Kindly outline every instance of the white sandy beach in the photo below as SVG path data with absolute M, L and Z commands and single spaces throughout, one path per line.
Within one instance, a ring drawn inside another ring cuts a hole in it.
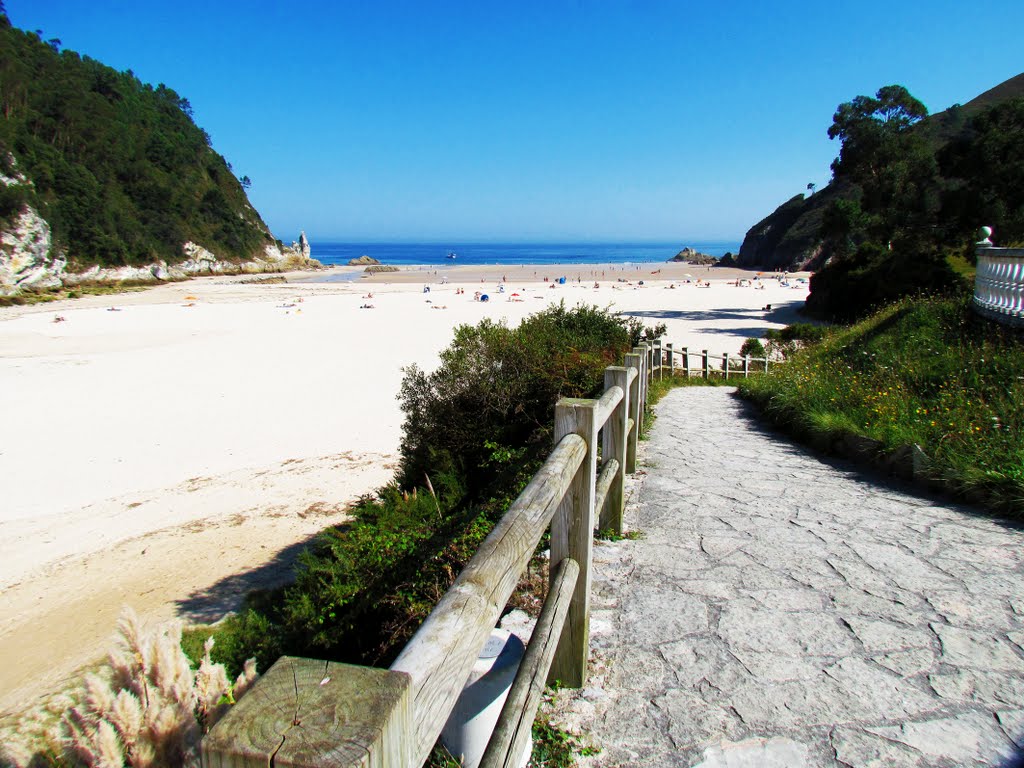
M 593 304 L 667 325 L 674 346 L 735 353 L 746 338 L 793 321 L 807 293 L 763 278 L 764 290 L 728 284 L 738 273 L 652 264 L 594 283 L 594 267 L 547 268 L 541 274 L 583 279 L 554 287 L 533 277 L 536 267 L 445 270 L 444 286 L 427 270 L 352 282 L 248 284 L 225 278 L 204 278 L 133 293 L 27 307 L 0 308 L 0 477 L 4 481 L 0 515 L 0 649 L 0 712 L 12 712 L 59 685 L 76 669 L 103 654 L 122 604 L 130 604 L 146 617 L 209 621 L 232 609 L 247 589 L 285 579 L 299 544 L 344 516 L 347 504 L 392 477 L 402 419 L 396 398 L 403 366 L 414 363 L 431 370 L 456 325 L 488 317 L 513 323 L 553 302 Z M 687 273 L 714 281 L 709 289 L 683 283 Z M 490 294 L 487 304 L 472 300 L 476 289 Z M 496 290 L 502 275 L 509 277 L 504 294 Z

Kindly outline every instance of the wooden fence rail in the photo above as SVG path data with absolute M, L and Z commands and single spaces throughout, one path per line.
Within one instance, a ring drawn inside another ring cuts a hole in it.
M 729 355 L 698 354 L 659 340 L 639 345 L 625 356 L 624 366 L 607 367 L 600 399 L 561 399 L 555 407 L 555 448 L 388 670 L 291 657 L 282 657 L 211 731 L 202 744 L 201 755 L 204 768 L 351 766 L 387 766 L 414 768 L 425 763 L 458 698 L 478 656 L 521 577 L 544 531 L 551 526 L 550 581 L 547 599 L 482 762 L 490 768 L 512 765 L 524 746 L 546 681 L 558 679 L 565 686 L 580 687 L 585 683 L 589 648 L 589 611 L 594 527 L 621 534 L 625 475 L 636 471 L 636 452 L 651 377 L 676 374 L 711 376 L 711 358 L 723 361 L 723 375 L 750 375 L 752 362 L 768 370 L 768 359 L 744 357 L 741 370 L 731 368 Z M 690 357 L 699 358 L 702 367 L 691 369 Z M 598 435 L 602 464 L 598 467 Z
M 486 766 L 508 766 L 526 742 L 545 681 L 559 679 L 563 685 L 579 687 L 585 682 L 589 644 L 589 609 L 594 525 L 621 533 L 625 474 L 636 471 L 636 444 L 643 422 L 650 372 L 663 366 L 662 346 L 644 343 L 625 356 L 625 365 L 606 368 L 604 394 L 596 400 L 562 398 L 555 408 L 555 448 L 539 471 L 505 514 L 388 670 L 288 657 L 282 657 L 207 735 L 200 750 L 204 768 L 292 766 L 296 768 L 366 766 L 417 767 L 425 762 L 449 716 L 477 658 L 517 584 L 544 531 L 551 525 L 550 582 L 547 600 L 485 756 Z M 598 436 L 603 464 L 598 468 Z
M 710 354 L 707 350 L 702 350 L 698 353 L 689 351 L 687 347 L 676 348 L 670 343 L 657 348 L 654 365 L 654 375 L 660 379 L 666 369 L 672 376 L 678 371 L 688 378 L 695 375 L 708 380 L 713 375 L 720 375 L 727 379 L 731 376 L 740 376 L 745 378 L 755 373 L 768 372 L 770 364 L 778 361 L 770 361 L 767 357 L 733 356 L 726 352 L 719 355 Z M 690 357 L 696 357 L 699 362 L 698 367 L 690 367 Z M 719 369 L 712 368 L 711 360 L 722 361 Z M 738 363 L 735 368 L 732 363 Z

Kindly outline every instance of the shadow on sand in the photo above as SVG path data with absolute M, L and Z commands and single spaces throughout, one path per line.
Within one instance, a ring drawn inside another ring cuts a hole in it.
M 694 327 L 696 332 L 727 336 L 745 339 L 763 337 L 766 323 L 786 325 L 804 320 L 799 311 L 802 304 L 791 303 L 774 307 L 770 310 L 739 308 L 728 308 L 709 310 L 638 310 L 622 311 L 622 315 L 654 321 L 661 320 L 680 320 L 693 323 L 712 323 L 724 320 L 748 321 L 753 324 L 732 328 L 724 328 L 716 326 Z
M 208 624 L 218 621 L 229 612 L 238 610 L 249 593 L 259 589 L 271 589 L 288 584 L 294 580 L 294 569 L 300 553 L 308 547 L 316 538 L 316 534 L 290 545 L 279 551 L 261 566 L 224 577 L 205 589 L 193 592 L 185 598 L 176 601 L 179 616 L 187 622 Z

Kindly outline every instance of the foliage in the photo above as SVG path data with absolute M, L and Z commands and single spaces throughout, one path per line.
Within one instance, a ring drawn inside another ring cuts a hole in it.
M 603 368 L 621 360 L 630 340 L 622 320 L 592 307 L 566 308 L 562 304 L 531 316 L 515 329 L 485 319 L 477 325 L 459 327 L 436 372 L 427 375 L 415 367 L 408 368 L 399 394 L 405 416 L 401 463 L 396 482 L 359 501 L 351 510 L 351 522 L 325 531 L 301 558 L 294 584 L 275 594 L 263 595 L 218 629 L 214 657 L 233 665 L 248 654 L 269 665 L 280 652 L 355 663 L 389 663 L 434 606 L 550 451 L 555 402 L 559 396 L 594 396 L 603 386 Z
M 591 756 L 599 753 L 600 749 L 585 745 L 579 736 L 553 724 L 544 715 L 539 715 L 532 726 L 532 734 L 534 742 L 529 765 L 535 768 L 570 768 L 576 765 L 576 755 Z
M 917 443 L 929 458 L 929 474 L 955 490 L 983 497 L 989 505 L 1019 515 L 1024 511 L 1024 342 L 1009 330 L 974 317 L 967 299 L 947 298 L 905 299 L 891 305 L 855 326 L 830 332 L 820 342 L 795 353 L 787 364 L 739 385 L 740 392 L 759 403 L 770 418 L 818 444 L 827 445 L 849 433 L 880 441 L 886 452 Z
M 551 723 L 545 715 L 539 713 L 532 726 L 533 747 L 528 765 L 532 768 L 571 768 L 577 764 L 575 756 L 591 756 L 599 753 L 600 749 L 584 745 L 579 736 Z M 424 768 L 459 768 L 463 764 L 456 758 L 439 742 L 434 748 Z
M 851 258 L 837 259 L 826 268 L 812 275 L 806 307 L 809 314 L 834 322 L 850 322 L 889 303 L 911 294 L 956 294 L 971 288 L 952 267 L 945 254 L 938 247 L 921 249 L 909 243 L 892 250 L 872 242 L 863 242 L 857 249 Z
M 839 155 L 832 165 L 834 176 L 845 177 L 858 185 L 861 191 L 859 216 L 850 216 L 849 223 L 855 222 L 865 235 L 875 242 L 884 243 L 907 237 L 935 212 L 939 201 L 935 192 L 936 162 L 928 141 L 910 128 L 927 115 L 927 109 L 902 86 L 890 85 L 879 89 L 875 98 L 860 96 L 838 107 L 828 132 L 830 139 L 839 139 L 842 144 Z
M 765 334 L 765 350 L 770 359 L 780 361 L 788 360 L 795 352 L 806 346 L 820 341 L 828 335 L 829 331 L 827 326 L 818 325 L 807 323 L 795 323 L 780 329 L 766 329 Z
M 619 363 L 630 344 L 621 320 L 592 306 L 567 309 L 563 303 L 531 316 L 515 329 L 486 319 L 476 326 L 458 326 L 451 346 L 441 354 L 441 365 L 429 376 L 414 365 L 406 369 L 399 397 L 405 417 L 398 482 L 406 490 L 422 483 L 425 477 L 460 477 L 470 500 L 477 501 L 499 498 L 531 476 L 550 448 L 554 405 L 559 397 L 589 397 L 601 390 L 605 367 Z
M 1018 98 L 995 106 L 973 118 L 968 129 L 940 153 L 941 165 L 946 175 L 962 181 L 946 193 L 942 215 L 955 223 L 959 231 L 970 234 L 981 225 L 992 226 L 1001 244 L 1024 240 L 1024 98 Z
M 629 336 L 629 345 L 631 349 L 637 346 L 644 340 L 652 341 L 664 337 L 667 333 L 667 325 L 664 323 L 658 323 L 652 326 L 645 326 L 640 318 L 629 316 L 624 320 L 626 330 Z
M 885 86 L 874 97 L 858 96 L 838 107 L 828 134 L 843 144 L 833 165 L 833 186 L 846 188 L 846 193 L 834 195 L 822 212 L 819 236 L 828 261 L 812 280 L 807 312 L 829 320 L 853 321 L 886 304 L 917 293 L 955 293 L 963 285 L 961 261 L 973 258 L 974 235 L 981 223 L 994 226 L 1001 244 L 1024 239 L 1024 98 L 980 99 L 968 114 L 956 106 L 932 120 L 923 105 L 900 86 Z
M 58 724 L 43 736 L 43 745 L 29 744 L 11 734 L 5 738 L 1 758 L 14 766 L 29 766 L 43 762 L 111 768 L 122 766 L 199 766 L 199 741 L 236 700 L 246 692 L 256 678 L 256 664 L 248 662 L 234 685 L 230 684 L 224 667 L 211 661 L 212 638 L 208 639 L 195 671 L 181 648 L 181 624 L 171 623 L 151 629 L 142 624 L 134 612 L 126 608 L 118 624 L 118 642 L 105 669 L 85 676 L 81 689 L 76 692 Z
M 638 540 L 644 537 L 643 531 L 635 530 L 617 532 L 610 528 L 598 530 L 595 534 L 595 538 L 603 541 L 616 542 L 626 540 Z
M 192 122 L 189 102 L 167 86 L 143 84 L 131 71 L 118 72 L 92 59 L 41 40 L 37 34 L 16 29 L 0 13 L 0 95 L 0 157 L 8 173 L 16 166 L 32 183 L 0 188 L 0 220 L 7 220 L 26 203 L 34 205 L 52 226 L 56 245 L 67 253 L 72 264 L 113 266 L 183 260 L 182 243 L 193 240 L 224 258 L 246 259 L 272 239 L 248 199 L 225 160 L 209 146 L 209 136 Z
M 747 356 L 758 358 L 764 358 L 766 354 L 765 348 L 760 339 L 752 337 L 745 340 L 739 351 L 740 356 L 744 357 Z

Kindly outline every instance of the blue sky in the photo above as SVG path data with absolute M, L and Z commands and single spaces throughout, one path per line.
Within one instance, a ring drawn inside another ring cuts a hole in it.
M 1002 31 L 1024 29 L 1024 2 L 879 2 L 692 2 L 548 0 L 544 2 L 390 2 L 127 0 L 5 0 L 11 21 L 154 84 L 164 82 L 191 101 L 196 119 L 237 172 L 252 177 L 250 198 L 279 238 L 291 241 L 303 228 L 313 240 L 671 241 L 738 240 L 751 225 L 811 182 L 823 187 L 838 146 L 825 135 L 837 104 L 887 84 L 902 83 L 934 112 L 964 101 L 1024 70 L 1019 45 Z

